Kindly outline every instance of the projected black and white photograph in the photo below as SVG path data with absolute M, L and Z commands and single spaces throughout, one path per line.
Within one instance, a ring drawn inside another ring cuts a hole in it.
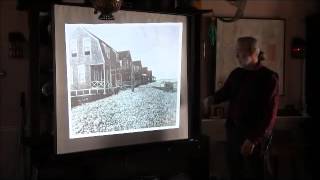
M 158 130 L 178 128 L 180 117 L 180 91 L 181 69 L 182 34 L 183 28 L 182 23 L 132 23 L 128 24 L 65 24 L 65 32 L 68 86 L 69 122 L 69 132 L 70 138 L 76 138 Z

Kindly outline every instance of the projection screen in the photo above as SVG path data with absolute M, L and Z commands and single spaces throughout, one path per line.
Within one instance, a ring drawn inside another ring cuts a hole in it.
M 60 5 L 54 5 L 54 37 L 55 63 L 55 98 L 56 132 L 56 154 L 61 154 L 130 145 L 184 139 L 188 139 L 187 59 L 187 20 L 185 16 L 128 11 L 119 11 L 114 13 L 115 21 L 103 21 L 98 19 L 99 14 L 94 14 L 94 8 Z

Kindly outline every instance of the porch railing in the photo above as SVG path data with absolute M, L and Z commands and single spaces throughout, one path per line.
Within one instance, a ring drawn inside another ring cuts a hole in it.
M 105 86 L 105 82 L 103 81 L 91 81 L 91 86 L 93 89 L 104 88 Z

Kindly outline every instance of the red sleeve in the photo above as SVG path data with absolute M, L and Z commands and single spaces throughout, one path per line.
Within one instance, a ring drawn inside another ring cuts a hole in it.
M 232 93 L 233 86 L 232 86 L 234 79 L 237 76 L 235 75 L 238 70 L 239 69 L 235 69 L 235 70 L 231 72 L 224 84 L 222 88 L 217 91 L 214 95 L 210 97 L 211 99 L 209 100 L 211 104 L 218 104 L 223 102 L 229 100 Z
M 249 136 L 249 140 L 255 143 L 258 143 L 262 140 L 266 133 L 271 133 L 271 132 L 273 128 L 277 117 L 277 113 L 279 102 L 279 84 L 278 77 L 275 73 L 269 82 L 265 92 L 263 93 L 262 102 L 265 106 L 263 106 L 263 116 L 262 120 L 258 123 L 256 127 Z

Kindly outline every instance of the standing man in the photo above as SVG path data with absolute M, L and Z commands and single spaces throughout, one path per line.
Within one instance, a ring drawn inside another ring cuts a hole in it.
M 227 143 L 227 154 L 228 166 L 231 180 L 245 179 L 246 178 L 264 180 L 264 158 L 267 152 L 265 144 L 269 141 L 276 118 L 279 101 L 278 79 L 278 75 L 274 72 L 261 64 L 261 61 L 264 60 L 263 54 L 258 47 L 256 38 L 250 37 L 240 37 L 237 42 L 237 58 L 241 67 L 237 68 L 231 72 L 223 87 L 213 95 L 208 97 L 204 101 L 204 106 L 206 110 L 210 104 L 218 104 L 225 101 L 229 101 L 229 104 L 227 120 L 225 125 L 226 129 Z M 249 167 L 250 171 L 250 175 L 244 173 L 245 167 Z

